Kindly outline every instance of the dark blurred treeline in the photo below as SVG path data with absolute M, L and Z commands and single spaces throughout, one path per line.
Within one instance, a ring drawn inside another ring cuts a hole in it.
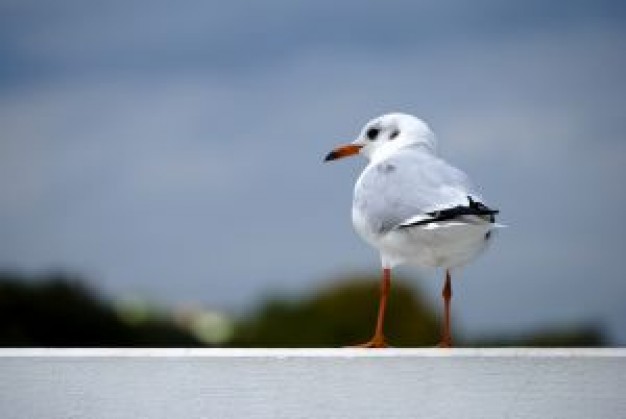
M 137 324 L 129 324 L 116 312 L 111 304 L 100 298 L 77 277 L 59 273 L 46 274 L 36 277 L 26 277 L 20 273 L 0 273 L 0 346 L 89 347 L 112 346 L 201 346 L 201 343 L 182 330 L 173 326 L 169 319 L 156 317 Z
M 103 298 L 87 287 L 81 278 L 63 273 L 50 273 L 39 275 L 26 275 L 14 272 L 0 272 L 0 346 L 11 347 L 188 347 L 211 346 L 264 347 L 337 347 L 365 341 L 370 337 L 375 320 L 378 298 L 378 277 L 359 277 L 338 279 L 333 285 L 301 298 L 276 297 L 267 299 L 244 315 L 233 319 L 224 314 L 200 309 L 167 310 L 129 302 L 123 304 Z M 394 347 L 432 346 L 438 341 L 440 326 L 437 307 L 431 307 L 417 292 L 401 280 L 395 280 L 391 292 L 386 324 L 386 334 Z M 603 329 L 597 325 L 569 325 L 539 331 L 521 336 L 492 336 L 482 339 L 465 339 L 460 331 L 454 331 L 459 346 L 603 346 L 608 344 Z

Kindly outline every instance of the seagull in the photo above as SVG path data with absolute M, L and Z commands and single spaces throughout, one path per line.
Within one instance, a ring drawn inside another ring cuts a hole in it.
M 496 210 L 489 208 L 470 183 L 467 175 L 437 156 L 435 135 L 426 123 L 417 117 L 402 113 L 389 113 L 373 119 L 363 127 L 357 139 L 351 143 L 337 147 L 325 156 L 325 162 L 360 154 L 370 160 L 355 184 L 352 211 L 352 222 L 357 233 L 368 243 L 379 250 L 382 264 L 382 277 L 377 321 L 372 339 L 358 347 L 383 348 L 388 346 L 383 330 L 386 307 L 391 284 L 391 269 L 399 265 L 406 264 L 420 267 L 443 268 L 445 277 L 442 293 L 444 305 L 444 319 L 440 347 L 451 347 L 450 308 L 452 295 L 451 270 L 463 266 L 480 254 L 491 240 L 493 231 L 501 225 L 495 223 Z

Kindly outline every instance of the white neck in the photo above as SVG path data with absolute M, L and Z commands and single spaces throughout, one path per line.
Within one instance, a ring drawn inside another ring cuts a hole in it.
M 382 147 L 369 150 L 364 150 L 364 155 L 369 159 L 371 164 L 380 162 L 390 157 L 394 154 L 403 149 L 412 150 L 417 150 L 432 154 L 434 154 L 434 150 L 430 143 L 408 143 L 401 141 L 387 143 Z

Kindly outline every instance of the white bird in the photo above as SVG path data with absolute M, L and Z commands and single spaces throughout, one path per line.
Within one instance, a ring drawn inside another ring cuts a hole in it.
M 490 209 L 472 187 L 467 176 L 463 172 L 436 156 L 436 140 L 434 134 L 425 122 L 408 114 L 392 113 L 375 118 L 367 123 L 356 140 L 349 144 L 338 147 L 326 155 L 325 162 L 357 154 L 363 155 L 370 160 L 355 184 L 352 217 L 354 227 L 362 238 L 380 251 L 383 273 L 379 310 L 374 336 L 360 347 L 388 347 L 383 331 L 384 319 L 391 279 L 391 269 L 401 263 L 424 267 L 445 268 L 445 280 L 442 294 L 444 302 L 444 321 L 440 346 L 449 348 L 452 344 L 450 329 L 451 269 L 465 265 L 485 249 L 494 228 L 499 227 L 495 222 L 496 210 Z

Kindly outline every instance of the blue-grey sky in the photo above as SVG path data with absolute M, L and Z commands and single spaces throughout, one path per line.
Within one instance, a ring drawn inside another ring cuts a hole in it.
M 332 146 L 352 139 L 369 118 L 391 111 L 405 111 L 426 119 L 439 137 L 440 153 L 470 174 L 492 206 L 501 209 L 501 220 L 508 225 L 483 257 L 456 275 L 455 318 L 466 333 L 514 332 L 571 321 L 604 321 L 616 343 L 626 344 L 626 276 L 620 263 L 626 255 L 626 229 L 622 221 L 626 200 L 626 34 L 626 5 L 616 1 L 463 1 L 309 2 L 111 1 L 107 2 L 2 0 L 0 4 L 0 267 L 34 270 L 61 267 L 86 274 L 98 287 L 114 295 L 135 294 L 166 303 L 197 302 L 235 310 L 272 291 L 297 292 L 322 285 L 332 275 L 347 272 L 377 272 L 379 256 L 356 236 L 350 224 L 351 187 L 365 161 L 357 159 L 324 166 L 320 160 Z M 435 300 L 441 284 L 440 273 L 402 269 Z

